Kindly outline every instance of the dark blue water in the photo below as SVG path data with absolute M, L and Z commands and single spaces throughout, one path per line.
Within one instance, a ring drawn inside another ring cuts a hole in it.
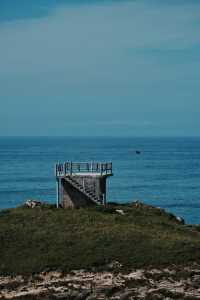
M 0 208 L 14 207 L 22 203 L 29 198 L 39 199 L 55 203 L 56 193 L 55 187 L 54 168 L 55 163 L 69 160 L 76 161 L 112 161 L 114 169 L 114 176 L 109 179 L 108 190 L 108 200 L 124 202 L 138 199 L 146 203 L 155 205 L 163 208 L 185 218 L 188 223 L 200 223 L 200 138 L 80 138 L 58 137 L 56 138 L 0 138 Z M 138 149 L 142 151 L 141 155 L 136 155 L 134 151 Z

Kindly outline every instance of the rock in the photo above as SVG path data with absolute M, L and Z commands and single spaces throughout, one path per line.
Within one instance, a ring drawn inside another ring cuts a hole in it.
M 56 300 L 62 300 L 69 299 L 70 296 L 72 296 L 68 293 L 70 292 L 64 292 L 66 293 L 54 294 L 53 294 L 51 298 L 55 299 Z
M 125 300 L 132 299 L 129 297 L 133 296 L 134 292 L 132 291 L 124 291 L 119 294 L 119 299 L 121 300 Z
M 134 201 L 131 203 L 136 207 L 140 207 L 144 206 L 144 204 L 138 200 Z
M 121 215 L 125 215 L 125 213 L 122 209 L 118 209 L 114 211 L 118 212 L 117 213 Z
M 58 300 L 65 300 L 69 299 L 78 300 L 84 300 L 89 296 L 90 292 L 88 291 L 84 291 L 80 292 L 75 290 L 71 290 L 67 292 L 57 293 L 59 294 L 53 294 L 53 299 Z
M 112 261 L 112 262 L 108 264 L 108 269 L 112 270 L 115 269 L 119 269 L 123 266 L 122 265 L 120 262 L 116 261 Z
M 33 200 L 28 199 L 30 200 L 28 200 L 25 202 L 25 206 L 29 207 L 30 208 L 34 208 L 42 205 L 43 204 L 39 201 Z
M 83 300 L 87 299 L 87 298 L 91 293 L 91 291 L 87 290 L 80 292 L 78 296 L 77 295 L 76 300 Z
M 197 264 L 194 269 L 190 267 L 182 268 L 177 268 L 175 265 L 173 269 L 136 269 L 127 273 L 116 271 L 105 271 L 92 273 L 87 271 L 79 270 L 64 274 L 62 278 L 57 275 L 54 271 L 51 271 L 43 277 L 43 273 L 36 274 L 42 279 L 38 281 L 34 276 L 29 278 L 20 276 L 14 277 L 0 277 L 0 299 L 20 300 L 24 299 L 51 300 L 85 300 L 110 299 L 117 300 L 140 299 L 166 300 L 179 299 L 200 299 L 200 269 Z M 184 271 L 183 278 L 177 273 Z M 17 281 L 20 285 L 12 286 Z M 116 261 L 113 261 L 113 264 L 120 264 Z M 156 274 L 162 275 L 157 277 Z
M 184 219 L 178 216 L 176 216 L 176 219 L 179 223 L 184 225 L 185 223 Z

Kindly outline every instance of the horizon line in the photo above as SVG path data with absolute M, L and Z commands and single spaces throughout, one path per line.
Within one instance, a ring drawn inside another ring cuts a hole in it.
M 79 135 L 56 135 L 15 135 L 0 135 L 0 138 L 109 138 L 107 139 L 112 138 L 200 138 L 200 134 L 199 136 L 195 135 L 156 135 L 148 136 L 146 135 L 136 136 L 126 135 L 128 136 L 122 135 L 117 136 L 113 135 L 108 136 L 98 135 Z

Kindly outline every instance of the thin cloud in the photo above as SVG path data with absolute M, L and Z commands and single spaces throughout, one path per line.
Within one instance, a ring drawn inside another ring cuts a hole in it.
M 200 62 L 198 58 L 200 39 L 199 31 L 200 27 L 200 11 L 194 2 L 185 2 L 180 6 L 177 1 L 173 5 L 168 2 L 164 5 L 156 1 L 138 1 L 134 2 L 113 2 L 90 5 L 65 6 L 54 8 L 54 13 L 43 18 L 0 24 L 0 87 L 0 100 L 3 104 L 0 112 L 7 117 L 9 123 L 10 107 L 13 108 L 14 115 L 9 126 L 15 131 L 17 119 L 20 111 L 20 118 L 28 116 L 32 123 L 40 115 L 45 117 L 47 123 L 57 127 L 56 132 L 62 129 L 65 132 L 73 122 L 73 117 L 80 128 L 90 117 L 94 123 L 91 135 L 96 132 L 98 125 L 94 120 L 109 119 L 120 120 L 121 124 L 141 127 L 141 133 L 146 120 L 153 124 L 160 124 L 160 129 L 155 125 L 157 132 L 169 126 L 161 120 L 172 117 L 178 120 L 188 117 L 192 120 L 196 110 L 200 109 L 198 102 L 199 94 Z M 56 121 L 60 115 L 66 115 L 67 122 L 63 124 Z M 35 128 L 35 135 L 42 124 L 40 117 Z M 0 120 L 0 134 L 6 123 Z M 29 129 L 20 127 L 20 131 L 26 133 Z M 180 104 L 187 108 L 187 112 L 182 110 Z M 136 120 L 134 125 L 131 119 Z

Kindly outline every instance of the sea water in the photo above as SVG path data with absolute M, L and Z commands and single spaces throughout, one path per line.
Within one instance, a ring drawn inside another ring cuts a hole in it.
M 51 137 L 0 137 L 0 209 L 14 207 L 23 203 L 28 199 L 35 199 L 47 201 L 54 204 L 56 200 L 56 183 L 54 175 L 54 166 L 56 162 L 73 161 L 79 161 L 88 162 L 94 161 L 105 162 L 103 161 L 113 162 L 113 170 L 114 176 L 109 178 L 107 199 L 111 201 L 128 202 L 137 200 L 163 208 L 179 216 L 181 216 L 189 223 L 200 223 L 200 138 L 130 138 L 95 138 Z M 136 154 L 137 150 L 142 153 Z

